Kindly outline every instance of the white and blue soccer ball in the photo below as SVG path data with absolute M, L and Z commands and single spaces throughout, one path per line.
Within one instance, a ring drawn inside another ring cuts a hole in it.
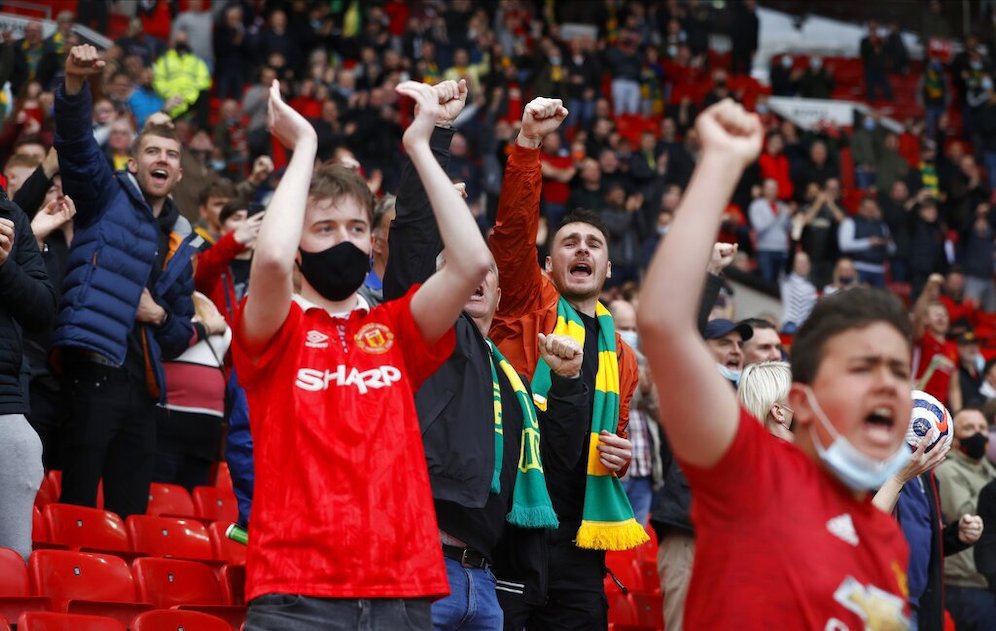
M 949 412 L 943 404 L 930 394 L 919 390 L 913 390 L 912 395 L 913 406 L 909 426 L 906 435 L 906 441 L 914 450 L 925 437 L 930 437 L 926 451 L 930 451 L 939 444 L 945 446 L 951 443 L 954 433 L 954 421 Z

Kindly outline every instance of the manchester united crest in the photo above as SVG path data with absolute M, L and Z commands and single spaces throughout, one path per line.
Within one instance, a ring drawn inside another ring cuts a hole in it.
M 368 323 L 359 330 L 354 337 L 354 341 L 359 349 L 367 353 L 374 354 L 382 354 L 387 352 L 393 345 L 394 335 L 388 327 L 379 323 Z

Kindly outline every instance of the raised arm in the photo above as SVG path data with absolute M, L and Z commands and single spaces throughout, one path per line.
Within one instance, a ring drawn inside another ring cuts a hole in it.
M 914 341 L 921 340 L 926 330 L 927 313 L 930 305 L 939 299 L 941 290 L 944 280 L 942 275 L 935 273 L 930 275 L 920 295 L 914 305 L 912 313 L 912 321 L 913 337 Z
M 662 410 L 661 420 L 673 452 L 684 461 L 700 467 L 711 467 L 719 461 L 733 441 L 739 422 L 738 406 L 733 392 L 717 370 L 711 355 L 697 328 L 697 317 L 705 271 L 711 259 L 714 238 L 719 228 L 722 214 L 744 168 L 756 159 L 761 147 L 762 127 L 756 116 L 746 113 L 741 106 L 727 99 L 709 108 L 697 118 L 696 127 L 703 146 L 703 155 L 677 211 L 670 230 L 649 267 L 638 311 L 638 319 L 643 348 L 659 391 L 672 393 L 666 410 Z
M 293 290 L 292 279 L 295 260 L 303 230 L 306 203 L 317 147 L 317 135 L 310 123 L 285 103 L 280 97 L 279 84 L 275 79 L 270 89 L 268 109 L 268 122 L 271 133 L 287 148 L 293 150 L 293 155 L 262 219 L 250 271 L 250 284 L 252 288 L 244 307 L 242 336 L 254 353 L 258 353 L 280 328 L 288 314 Z
M 389 254 L 383 282 L 385 300 L 392 300 L 403 296 L 413 284 L 425 282 L 436 270 L 436 258 L 442 247 L 442 242 L 429 199 L 424 187 L 410 159 L 405 158 L 396 201 L 396 216 L 390 227 Z M 430 149 L 444 173 L 450 157 L 449 147 L 454 133 L 452 122 L 464 107 L 467 95 L 466 81 L 461 80 L 459 84 L 451 81 L 438 84 L 433 90 L 451 90 L 455 88 L 459 97 L 441 105 L 435 127 L 430 138 Z M 453 84 L 442 88 L 444 84 Z
M 442 84 L 437 88 L 408 80 L 396 88 L 399 93 L 412 97 L 416 103 L 415 119 L 404 134 L 404 145 L 425 189 L 434 212 L 446 253 L 446 264 L 420 287 L 411 299 L 411 313 L 423 336 L 429 343 L 433 343 L 452 327 L 466 302 L 483 280 L 491 266 L 491 257 L 467 205 L 436 160 L 429 145 L 429 140 L 441 105 L 465 98 L 459 91 L 455 82 Z
M 536 254 L 536 236 L 539 223 L 542 177 L 539 149 L 542 138 L 548 133 L 556 131 L 568 114 L 560 99 L 536 98 L 527 105 L 523 113 L 522 127 L 507 163 L 498 207 L 496 224 L 489 242 L 499 271 L 502 299 L 497 310 L 502 314 L 515 315 L 529 311 L 540 295 L 542 276 Z
M 92 97 L 85 83 L 88 77 L 102 72 L 105 63 L 92 45 L 81 45 L 72 48 L 66 60 L 64 85 L 57 87 L 55 95 L 56 131 L 54 145 L 57 151 L 63 191 L 76 201 L 78 211 L 75 220 L 82 223 L 87 223 L 95 219 L 105 205 L 103 200 L 114 191 L 112 170 L 92 135 Z

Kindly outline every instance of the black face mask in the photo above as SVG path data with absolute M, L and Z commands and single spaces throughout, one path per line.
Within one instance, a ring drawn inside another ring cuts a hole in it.
M 845 285 L 850 285 L 855 283 L 856 279 L 855 277 L 843 277 L 843 276 L 839 278 L 840 284 Z
M 189 44 L 183 43 L 177 43 L 175 46 L 175 50 L 182 55 L 189 54 L 192 50 Z
M 960 440 L 960 449 L 965 455 L 974 460 L 981 459 L 986 453 L 988 442 L 988 437 L 986 433 L 976 433 L 969 437 Z
M 365 278 L 370 266 L 370 256 L 351 242 L 347 241 L 319 252 L 308 252 L 298 249 L 301 256 L 299 268 L 306 281 L 321 295 L 331 301 L 342 301 L 359 289 Z

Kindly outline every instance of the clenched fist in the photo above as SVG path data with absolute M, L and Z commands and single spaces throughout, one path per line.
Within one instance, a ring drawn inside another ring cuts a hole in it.
M 557 130 L 568 115 L 568 110 L 564 108 L 561 100 L 541 97 L 537 97 L 526 106 L 523 114 L 521 129 L 517 141 L 519 145 L 529 148 L 537 148 L 541 143 L 543 138 L 549 133 Z
M 550 367 L 553 372 L 562 377 L 569 378 L 575 378 L 579 376 L 583 359 L 583 349 L 579 343 L 569 336 L 552 334 L 548 335 L 539 334 L 538 338 L 541 357 Z
M 746 167 L 757 159 L 760 152 L 763 138 L 763 128 L 757 115 L 748 112 L 739 104 L 730 99 L 725 99 L 710 107 L 700 114 L 696 120 L 695 127 L 706 155 L 716 155 L 736 159 L 740 167 Z

